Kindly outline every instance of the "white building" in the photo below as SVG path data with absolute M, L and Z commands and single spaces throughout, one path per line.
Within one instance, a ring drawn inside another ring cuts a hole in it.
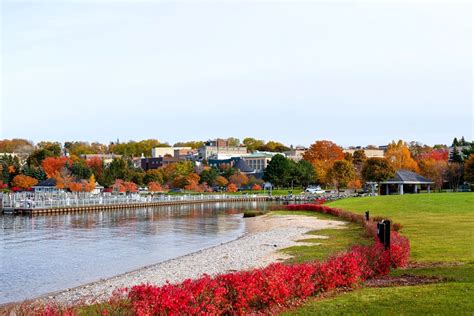
M 384 150 L 380 149 L 344 149 L 343 152 L 345 153 L 349 153 L 353 155 L 356 150 L 363 150 L 367 158 L 383 158 L 384 156 Z
M 152 149 L 152 158 L 155 158 L 169 156 L 173 157 L 175 156 L 175 152 L 176 150 L 179 154 L 180 153 L 184 151 L 192 151 L 192 147 L 156 147 Z

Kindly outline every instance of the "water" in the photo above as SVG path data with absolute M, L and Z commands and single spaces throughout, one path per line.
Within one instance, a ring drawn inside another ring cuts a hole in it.
M 54 291 L 76 286 L 136 269 L 143 266 L 160 262 L 238 238 L 245 232 L 245 224 L 242 217 L 242 211 L 248 209 L 267 208 L 264 202 L 247 202 L 229 203 L 225 203 L 166 206 L 144 209 L 136 209 L 30 217 L 0 216 L 1 229 L 0 234 L 0 304 L 36 297 Z

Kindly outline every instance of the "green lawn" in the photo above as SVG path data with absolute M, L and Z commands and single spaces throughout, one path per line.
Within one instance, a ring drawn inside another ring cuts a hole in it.
M 355 198 L 332 202 L 327 205 L 361 213 L 368 209 L 371 215 L 386 216 L 403 225 L 402 234 L 410 239 L 412 250 L 412 260 L 425 263 L 434 262 L 443 262 L 446 266 L 392 271 L 394 276 L 406 273 L 419 275 L 440 276 L 446 278 L 447 282 L 427 285 L 381 288 L 360 288 L 349 293 L 339 295 L 333 298 L 320 300 L 310 300 L 301 307 L 285 314 L 308 315 L 340 315 L 344 314 L 385 315 L 413 315 L 418 314 L 461 315 L 474 314 L 474 193 L 446 193 L 444 194 L 428 194 Z M 454 263 L 459 263 L 459 265 L 449 266 Z
M 291 255 L 293 257 L 287 261 L 290 263 L 298 263 L 316 260 L 322 260 L 336 253 L 347 249 L 356 244 L 369 244 L 372 239 L 364 236 L 362 226 L 355 223 L 347 223 L 344 228 L 338 229 L 326 229 L 307 232 L 308 237 L 298 241 L 308 244 L 305 245 L 289 247 L 281 250 L 281 252 Z M 281 215 L 301 215 L 317 217 L 321 219 L 341 220 L 333 216 L 307 211 L 273 211 L 271 214 L 276 216 Z M 318 238 L 318 236 L 323 236 L 328 238 Z

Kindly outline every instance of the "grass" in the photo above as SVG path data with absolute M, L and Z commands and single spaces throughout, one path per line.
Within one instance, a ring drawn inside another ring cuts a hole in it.
M 402 234 L 410 239 L 412 250 L 412 260 L 425 263 L 428 267 L 393 271 L 392 275 L 410 274 L 445 277 L 447 282 L 428 285 L 381 288 L 360 288 L 348 293 L 339 295 L 333 298 L 309 301 L 298 309 L 287 312 L 286 315 L 339 315 L 343 314 L 386 315 L 413 315 L 417 314 L 458 315 L 472 314 L 474 310 L 474 248 L 474 193 L 446 193 L 444 194 L 428 194 L 355 198 L 332 202 L 327 205 L 361 213 L 369 209 L 371 216 L 386 216 L 403 225 Z M 441 262 L 441 266 L 429 267 L 431 262 Z
M 349 223 L 340 229 L 327 229 L 311 231 L 307 233 L 308 237 L 297 242 L 305 243 L 305 245 L 289 247 L 280 251 L 293 257 L 287 260 L 290 263 L 299 263 L 317 260 L 322 260 L 338 252 L 343 251 L 356 244 L 366 244 L 370 243 L 371 239 L 364 236 L 362 227 L 360 225 L 353 223 Z M 302 215 L 316 217 L 321 219 L 340 220 L 329 215 L 306 211 L 273 211 L 271 215 Z M 318 238 L 318 236 L 328 237 L 326 238 Z

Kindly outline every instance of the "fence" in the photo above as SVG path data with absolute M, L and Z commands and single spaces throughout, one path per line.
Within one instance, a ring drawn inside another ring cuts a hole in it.
M 211 201 L 242 200 L 246 200 L 258 197 L 255 195 L 233 195 L 221 194 L 209 195 L 205 194 L 197 195 L 141 195 L 137 194 L 123 195 L 93 195 L 81 193 L 72 193 L 68 192 L 58 193 L 39 193 L 24 192 L 18 193 L 3 194 L 2 205 L 4 210 L 12 209 L 49 209 L 71 207 L 96 206 L 117 205 L 122 205 L 142 203 L 153 203 L 186 202 L 190 202 L 194 201 L 199 202 Z

